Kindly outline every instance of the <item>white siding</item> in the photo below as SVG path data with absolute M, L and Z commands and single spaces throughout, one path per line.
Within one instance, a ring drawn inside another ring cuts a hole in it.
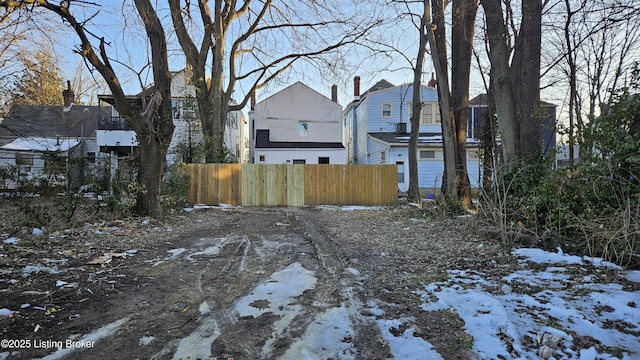
M 318 164 L 320 157 L 329 157 L 329 164 L 346 164 L 346 151 L 343 149 L 256 149 L 254 161 L 255 164 L 293 164 L 293 160 L 305 160 L 305 164 Z M 264 156 L 264 161 L 260 161 L 260 156 Z
M 284 90 L 256 104 L 253 117 L 255 127 L 254 131 L 260 129 L 270 129 L 270 141 L 297 142 L 330 142 L 343 143 L 342 134 L 341 109 L 340 105 L 332 101 L 304 84 L 297 82 Z M 300 122 L 308 124 L 308 134 L 305 138 L 300 136 L 299 127 Z

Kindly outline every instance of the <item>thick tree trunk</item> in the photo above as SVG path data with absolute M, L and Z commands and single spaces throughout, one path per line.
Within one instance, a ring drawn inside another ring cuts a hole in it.
M 145 189 L 145 193 L 140 195 L 138 202 L 138 207 L 142 213 L 148 214 L 154 217 L 158 217 L 162 214 L 161 199 L 160 201 L 162 179 L 164 172 L 166 161 L 166 155 L 168 148 L 168 144 L 163 144 L 156 141 L 149 141 L 146 146 L 139 148 L 139 161 L 138 178 L 140 183 L 144 185 Z
M 522 21 L 513 57 L 512 76 L 516 78 L 515 83 L 517 111 L 519 123 L 519 139 L 521 160 L 527 163 L 537 159 L 541 156 L 542 145 L 541 124 L 539 112 L 540 94 L 540 65 L 541 43 L 541 28 L 542 0 L 522 1 Z
M 454 139 L 456 151 L 455 157 L 456 169 L 456 180 L 458 200 L 466 207 L 471 206 L 471 189 L 467 167 L 466 132 L 468 117 L 469 85 L 475 22 L 478 6 L 475 0 L 454 0 L 452 18 L 452 74 L 451 103 L 454 115 Z
M 491 66 L 492 83 L 495 87 L 495 97 L 497 118 L 499 129 L 501 133 L 501 141 L 502 145 L 504 162 L 509 165 L 515 165 L 519 155 L 519 148 L 520 132 L 516 115 L 516 110 L 511 79 L 511 69 L 509 63 L 509 57 L 510 53 L 506 40 L 508 36 L 507 29 L 502 16 L 501 0 L 481 0 L 485 15 L 490 50 L 489 55 Z
M 456 150 L 454 141 L 453 114 L 450 103 L 450 93 L 447 67 L 446 44 L 444 13 L 444 4 L 443 0 L 433 0 L 433 11 L 434 23 L 431 27 L 427 29 L 427 37 L 438 82 L 437 86 L 439 101 L 443 142 L 443 149 L 445 161 L 444 165 L 445 171 L 443 180 L 442 191 L 445 197 L 449 199 L 456 199 L 456 167 L 455 154 Z M 425 0 L 425 7 L 428 6 L 428 0 Z M 424 14 L 429 16 L 428 11 Z
M 162 215 L 162 208 L 160 199 L 162 178 L 164 172 L 167 151 L 173 135 L 174 125 L 172 121 L 171 100 L 171 77 L 168 67 L 168 59 L 166 37 L 160 21 L 149 0 L 135 0 L 136 6 L 144 24 L 150 42 L 152 53 L 152 66 L 154 78 L 154 88 L 160 96 L 161 101 L 155 114 L 149 114 L 148 119 L 143 119 L 145 125 L 136 124 L 136 133 L 140 144 L 140 159 L 138 181 L 144 184 L 146 192 L 138 201 L 138 206 L 142 212 L 155 217 Z

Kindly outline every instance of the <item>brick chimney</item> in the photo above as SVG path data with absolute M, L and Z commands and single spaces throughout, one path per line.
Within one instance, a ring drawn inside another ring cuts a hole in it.
M 63 108 L 64 111 L 70 111 L 71 107 L 73 104 L 75 100 L 75 95 L 73 91 L 71 89 L 70 81 L 67 81 L 67 89 L 62 92 L 63 98 L 64 99 Z
M 354 101 L 359 101 L 360 99 L 360 78 L 359 76 L 355 76 L 354 79 Z
M 431 79 L 428 83 L 428 87 L 432 88 L 436 88 L 437 86 L 437 81 L 433 72 L 431 74 Z
M 337 89 L 337 85 L 333 84 L 331 88 L 331 99 L 332 101 L 337 103 L 338 101 L 337 96 L 338 98 Z

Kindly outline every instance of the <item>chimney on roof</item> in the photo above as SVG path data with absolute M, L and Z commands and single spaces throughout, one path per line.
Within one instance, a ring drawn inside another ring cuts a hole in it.
M 72 92 L 70 82 L 68 79 L 67 84 L 67 89 L 62 92 L 64 101 L 63 110 L 66 111 L 70 111 L 71 107 L 73 104 L 75 100 L 75 95 L 73 91 Z
M 256 95 L 255 90 L 251 93 L 250 100 L 250 110 L 255 110 L 256 102 Z
M 354 79 L 354 101 L 359 101 L 360 99 L 360 78 L 359 76 L 355 76 Z
M 337 91 L 337 85 L 333 84 L 331 88 L 331 99 L 332 101 L 337 103 L 338 101 L 337 96 L 338 98 Z
M 431 79 L 428 83 L 428 87 L 432 88 L 436 88 L 437 86 L 437 81 L 433 72 L 431 74 Z

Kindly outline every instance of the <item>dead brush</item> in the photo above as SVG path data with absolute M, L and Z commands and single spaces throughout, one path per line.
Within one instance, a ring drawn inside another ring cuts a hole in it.
M 580 229 L 583 239 L 584 249 L 582 249 L 583 253 L 591 257 L 600 257 L 626 268 L 640 268 L 640 204 L 627 201 L 626 204 L 621 204 L 617 211 L 609 216 L 605 216 L 595 219 L 583 220 L 580 216 L 573 215 L 574 227 Z

